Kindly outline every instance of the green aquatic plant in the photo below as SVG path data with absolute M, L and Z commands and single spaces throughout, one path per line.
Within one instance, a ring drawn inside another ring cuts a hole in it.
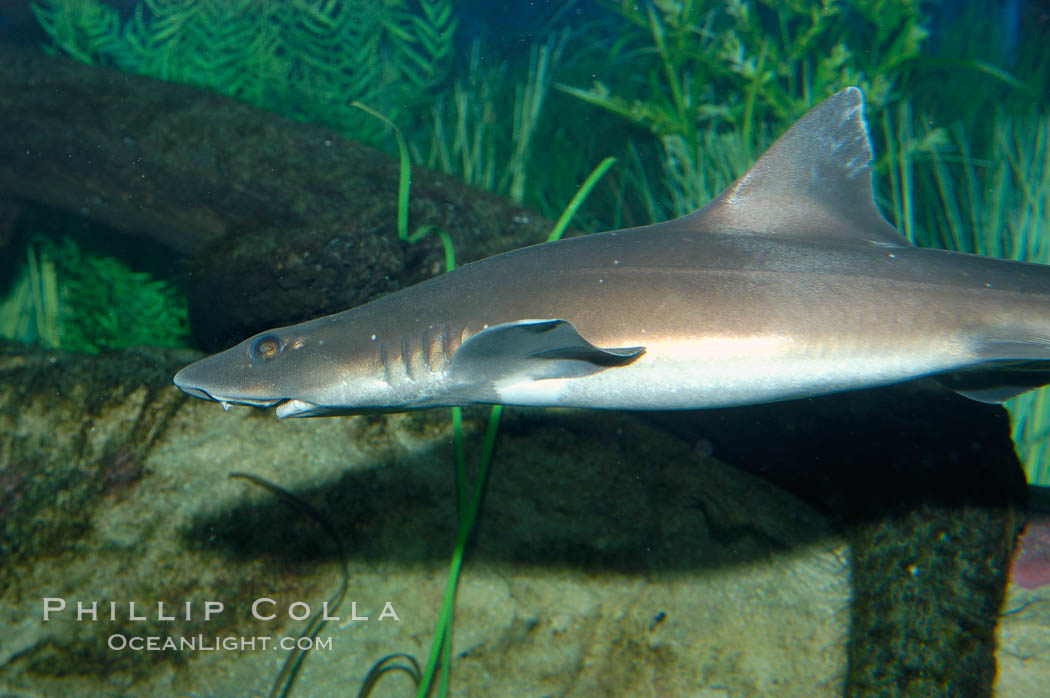
M 399 180 L 397 202 L 397 221 L 396 226 L 399 240 L 411 244 L 417 242 L 432 232 L 438 236 L 442 243 L 445 255 L 446 272 L 455 268 L 455 258 L 452 240 L 446 231 L 431 225 L 420 226 L 413 233 L 409 233 L 408 222 L 408 212 L 411 182 L 411 165 L 408 144 L 402 133 L 390 118 L 369 106 L 355 101 L 352 105 L 385 124 L 394 133 L 399 155 Z
M 902 104 L 892 122 L 888 118 L 885 135 L 888 148 L 891 200 L 885 210 L 892 212 L 901 230 L 917 244 L 1050 265 L 1050 126 L 1050 113 L 1033 113 L 1017 116 L 998 109 L 991 118 L 993 141 L 975 152 L 972 137 L 961 121 L 944 130 L 929 126 L 928 119 L 915 116 L 907 104 Z M 1050 390 L 1043 388 L 1017 397 L 1005 403 L 1012 416 L 1013 437 L 1032 484 L 1050 484 Z
M 896 84 L 918 55 L 927 33 L 918 0 L 821 0 L 817 2 L 795 2 L 727 0 L 654 0 L 651 4 L 624 0 L 607 0 L 605 4 L 627 21 L 629 29 L 611 46 L 612 65 L 629 56 L 639 80 L 618 82 L 612 89 L 598 79 L 590 89 L 558 84 L 560 90 L 615 113 L 646 128 L 659 138 L 675 135 L 684 139 L 693 153 L 699 145 L 698 124 L 737 129 L 748 145 L 761 128 L 790 123 L 816 102 L 847 85 L 860 86 L 876 108 L 901 98 Z
M 59 317 L 61 311 L 56 270 L 48 250 L 41 245 L 31 243 L 26 246 L 26 263 L 19 271 L 10 292 L 0 303 L 0 338 L 27 343 L 34 343 L 51 348 L 58 348 L 61 342 L 60 338 Z
M 553 242 L 562 238 L 572 220 L 597 183 L 617 160 L 611 156 L 603 159 L 586 178 L 560 215 L 547 238 L 546 242 Z
M 987 116 L 994 108 L 1021 113 L 1032 104 L 1044 99 L 1050 84 L 1050 53 L 1046 49 L 1045 30 L 1036 22 L 1027 22 L 1024 9 L 1018 19 L 997 4 L 968 0 L 957 4 L 942 3 L 936 10 L 938 28 L 914 73 L 911 103 L 918 111 L 936 118 L 960 120 L 968 125 L 968 135 L 983 142 L 988 130 L 980 126 L 993 123 Z
M 966 129 L 959 125 L 951 131 L 954 151 L 934 157 L 931 176 L 941 205 L 929 208 L 924 229 L 933 233 L 935 243 L 954 249 L 1050 265 L 1050 115 L 1011 117 L 999 112 L 995 118 L 995 139 L 986 158 L 969 152 Z M 1011 399 L 1006 405 L 1011 413 L 1014 439 L 1032 484 L 1050 485 L 1050 390 L 1043 388 Z
M 187 346 L 191 344 L 186 300 L 173 285 L 146 272 L 133 270 L 116 258 L 82 250 L 72 238 L 66 237 L 59 244 L 47 238 L 34 238 L 27 246 L 27 261 L 17 276 L 16 285 L 0 305 L 0 337 L 72 351 L 90 353 L 139 345 L 160 346 Z
M 768 144 L 768 132 L 764 131 L 753 142 L 738 129 L 719 129 L 713 125 L 697 131 L 695 148 L 686 139 L 676 133 L 663 137 L 660 143 L 659 161 L 669 198 L 666 206 L 651 190 L 645 193 L 650 202 L 647 206 L 654 214 L 654 220 L 662 220 L 685 215 L 694 211 L 712 199 L 747 170 L 753 161 L 751 154 L 754 144 Z M 641 171 L 641 163 L 636 160 L 636 168 Z
M 399 671 L 408 675 L 418 688 L 422 679 L 422 671 L 414 657 L 405 653 L 394 653 L 386 656 L 377 661 L 369 670 L 363 683 L 357 694 L 357 698 L 369 698 L 381 679 L 387 674 Z
M 545 45 L 532 45 L 527 78 L 516 90 L 512 131 L 513 137 L 513 150 L 505 173 L 498 186 L 498 191 L 506 184 L 509 198 L 520 206 L 524 200 L 527 162 L 536 129 L 551 82 L 550 70 L 560 61 L 566 34 L 552 36 Z
M 812 105 L 846 85 L 861 86 L 873 111 L 904 98 L 902 85 L 928 34 L 917 0 L 822 0 L 818 2 L 788 2 L 728 0 L 658 0 L 644 4 L 620 0 L 604 1 L 627 25 L 611 46 L 609 64 L 619 78 L 611 88 L 598 78 L 590 88 L 557 84 L 559 90 L 647 129 L 655 138 L 655 149 L 647 143 L 632 144 L 629 182 L 651 221 L 687 214 L 704 204 L 743 172 L 771 140 Z
M 55 258 L 60 274 L 63 304 L 62 321 L 62 348 L 91 353 L 139 345 L 156 346 L 187 346 L 191 344 L 187 304 L 177 289 L 169 282 L 155 278 L 147 272 L 132 270 L 122 261 L 114 257 L 82 252 L 69 237 L 57 247 Z
M 473 43 L 464 75 L 455 81 L 450 92 L 440 96 L 430 110 L 431 130 L 425 144 L 414 144 L 413 151 L 417 161 L 446 173 L 458 175 L 466 182 L 505 195 L 518 205 L 524 203 L 532 145 L 552 81 L 552 72 L 560 60 L 568 35 L 564 32 L 550 36 L 546 42 L 531 46 L 525 77 L 517 81 L 508 79 L 508 67 L 505 63 L 492 67 L 483 65 L 480 39 Z
M 450 91 L 439 95 L 430 109 L 431 130 L 426 147 L 413 143 L 413 151 L 416 161 L 430 168 L 458 176 L 466 183 L 492 191 L 496 191 L 497 143 L 501 136 L 499 127 L 504 118 L 496 113 L 496 104 L 505 102 L 506 64 L 494 67 L 485 66 L 482 61 L 480 40 L 474 40 L 464 74 L 456 78 Z
M 428 98 L 428 91 L 446 79 L 454 51 L 453 35 L 457 24 L 450 0 L 163 0 L 142 0 L 128 20 L 122 22 L 117 9 L 97 0 L 43 0 L 32 8 L 51 41 L 49 48 L 85 62 L 115 67 L 121 71 L 206 87 L 296 119 L 326 124 L 356 138 L 377 136 L 375 125 L 350 105 L 353 99 L 372 103 L 392 117 Z

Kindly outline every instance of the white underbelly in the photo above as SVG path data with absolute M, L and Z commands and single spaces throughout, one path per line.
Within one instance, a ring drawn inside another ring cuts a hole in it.
M 889 384 L 957 368 L 973 361 L 965 347 L 950 342 L 918 352 L 914 346 L 876 352 L 859 347 L 854 351 L 804 351 L 790 338 L 768 337 L 669 343 L 647 347 L 646 353 L 629 365 L 605 369 L 586 376 L 505 383 L 495 386 L 502 403 L 514 405 L 582 407 L 616 409 L 696 409 L 755 404 Z

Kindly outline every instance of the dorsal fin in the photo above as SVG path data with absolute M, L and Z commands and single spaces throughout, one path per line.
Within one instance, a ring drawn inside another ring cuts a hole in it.
M 710 232 L 763 234 L 869 242 L 897 246 L 908 245 L 907 240 L 883 218 L 875 204 L 869 163 L 873 156 L 863 113 L 863 94 L 857 87 L 849 87 L 828 98 L 808 112 L 774 143 L 745 174 L 704 207 L 677 222 L 700 231 Z

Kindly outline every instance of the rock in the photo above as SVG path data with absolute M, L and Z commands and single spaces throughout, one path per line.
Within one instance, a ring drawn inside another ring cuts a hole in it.
M 227 476 L 244 470 L 284 488 L 322 512 L 343 543 L 350 575 L 349 599 L 318 637 L 331 639 L 333 647 L 309 653 L 292 696 L 350 693 L 373 663 L 390 652 L 406 652 L 425 660 L 444 588 L 457 513 L 448 411 L 277 422 L 270 413 L 185 399 L 168 382 L 187 357 L 166 352 L 127 352 L 88 358 L 7 347 L 0 357 L 0 480 L 3 484 L 5 561 L 0 565 L 0 688 L 12 694 L 255 695 L 267 692 L 287 653 L 279 650 L 138 652 L 107 647 L 117 637 L 294 637 L 304 625 L 287 618 L 290 603 L 302 601 L 316 611 L 340 584 L 340 558 L 333 540 L 307 515 L 265 488 Z M 456 609 L 452 684 L 455 695 L 632 695 L 830 696 L 839 694 L 845 667 L 848 571 L 844 546 L 822 515 L 765 480 L 722 464 L 633 414 L 509 409 L 504 418 L 477 536 L 465 566 Z M 474 455 L 487 410 L 467 411 L 468 453 Z M 278 619 L 253 619 L 250 606 L 258 598 L 274 598 Z M 394 674 L 375 695 L 406 695 L 406 677 Z M 99 621 L 76 620 L 76 602 L 99 602 Z M 44 598 L 65 599 L 66 609 L 42 622 Z M 207 601 L 223 601 L 226 610 L 207 621 L 202 615 Z M 377 618 L 388 601 L 401 620 Z M 347 623 L 352 603 L 367 620 Z M 129 600 L 147 620 L 129 621 Z M 158 620 L 157 602 L 177 620 Z M 117 602 L 114 621 L 107 620 L 110 600 Z
M 1028 698 L 1044 694 L 1050 681 L 1050 587 L 1045 586 L 1035 589 L 1027 589 L 1011 582 L 1008 591 L 1006 601 L 1003 607 L 997 631 L 999 677 L 996 686 L 995 695 L 1001 698 Z
M 456 695 L 948 696 L 1002 695 L 1026 696 L 1050 676 L 1045 654 L 1048 620 L 1039 609 L 1046 587 L 1010 590 L 1000 634 L 997 680 L 994 635 L 1025 495 L 1003 410 L 960 399 L 927 381 L 896 387 L 745 409 L 659 415 L 509 408 L 505 414 L 479 524 L 459 588 L 454 635 L 453 685 Z M 187 638 L 213 649 L 224 638 L 295 638 L 304 626 L 288 614 L 319 609 L 340 585 L 343 559 L 349 573 L 349 597 L 317 637 L 326 644 L 309 653 L 292 695 L 319 696 L 352 690 L 376 661 L 395 651 L 426 658 L 444 588 L 456 517 L 456 490 L 448 413 L 441 409 L 395 415 L 279 421 L 266 411 L 219 406 L 184 397 L 169 384 L 173 372 L 194 357 L 188 352 L 141 350 L 86 357 L 3 345 L 0 355 L 0 686 L 4 694 L 255 695 L 268 691 L 287 653 L 260 645 L 234 650 L 138 651 L 112 648 L 132 638 Z M 474 455 L 488 411 L 467 410 L 468 451 Z M 403 695 L 411 690 L 405 675 L 392 674 L 375 695 Z M 240 470 L 289 491 L 295 500 L 230 474 Z M 297 503 L 301 499 L 322 515 L 332 535 Z M 252 607 L 259 600 L 276 618 L 253 618 Z M 205 619 L 208 602 L 219 601 L 224 610 Z M 78 602 L 99 620 L 76 619 Z M 44 623 L 44 603 L 55 607 L 66 604 Z
M 990 696 L 996 675 L 994 627 L 1003 604 L 1015 541 L 1024 520 L 1025 480 L 1011 441 L 1008 416 L 1003 408 L 964 399 L 930 379 L 894 386 L 771 405 L 702 412 L 658 415 L 656 419 L 675 433 L 702 441 L 714 456 L 763 475 L 809 502 L 843 530 L 849 545 L 853 589 L 846 696 Z

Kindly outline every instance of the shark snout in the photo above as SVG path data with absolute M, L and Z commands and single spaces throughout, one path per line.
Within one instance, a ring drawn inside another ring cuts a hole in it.
M 176 386 L 185 393 L 193 397 L 205 400 L 218 402 L 222 405 L 224 409 L 228 409 L 231 403 L 238 403 L 244 401 L 229 398 L 214 394 L 205 389 L 194 384 L 192 378 L 185 375 L 189 369 L 193 368 L 193 365 L 181 370 L 174 376 L 173 381 Z
M 201 370 L 201 360 L 191 364 L 178 371 L 173 378 L 173 383 L 180 389 L 191 396 L 207 400 L 220 401 L 220 398 L 214 395 L 204 387 L 206 379 Z
M 208 392 L 198 387 L 192 375 L 196 362 L 178 371 L 173 378 L 173 383 L 184 392 L 194 397 L 210 400 L 215 400 Z
M 203 400 L 212 400 L 216 402 L 243 402 L 243 401 L 224 395 L 222 389 L 218 389 L 208 377 L 215 372 L 206 365 L 208 358 L 191 363 L 176 374 L 172 381 L 184 393 Z
M 280 404 L 289 398 L 283 397 L 241 395 L 229 394 L 209 376 L 215 373 L 213 368 L 206 365 L 210 359 L 205 359 L 189 365 L 177 372 L 173 379 L 173 383 L 184 392 L 191 396 L 221 403 L 225 408 L 230 404 L 242 404 L 254 406 L 268 407 Z

